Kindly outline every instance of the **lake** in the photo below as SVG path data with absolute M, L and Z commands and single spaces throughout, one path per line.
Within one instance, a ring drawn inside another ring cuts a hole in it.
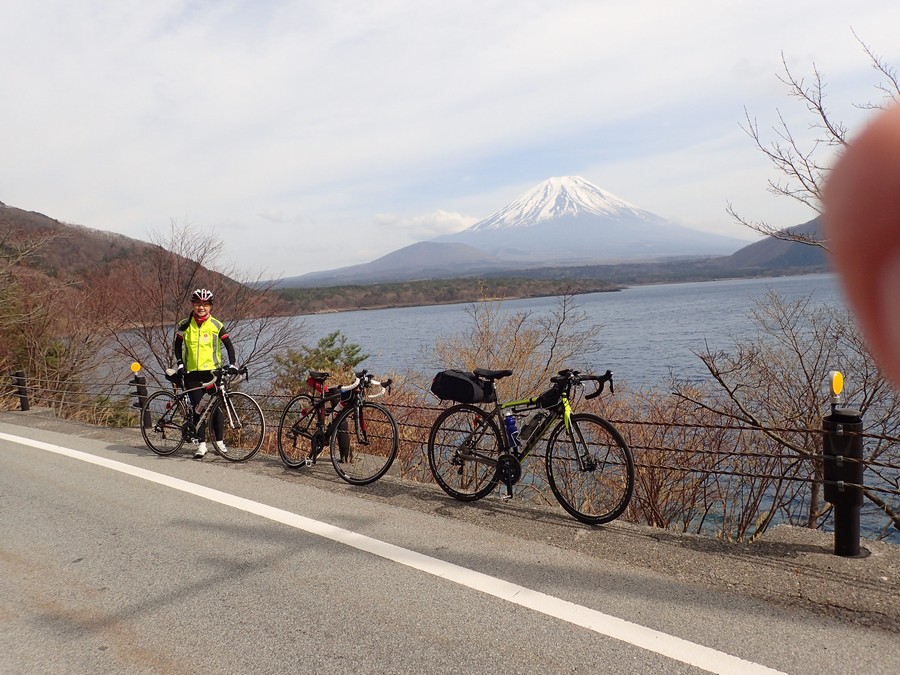
M 709 377 L 706 369 L 692 350 L 702 350 L 707 342 L 712 349 L 728 349 L 736 338 L 755 336 L 756 328 L 749 315 L 768 291 L 777 292 L 786 302 L 810 298 L 810 306 L 845 306 L 836 278 L 830 274 L 812 275 L 637 286 L 616 292 L 581 295 L 575 298 L 583 311 L 601 326 L 601 350 L 583 363 L 569 364 L 581 370 L 599 372 L 614 370 L 617 387 L 646 388 L 665 386 L 670 372 L 682 379 L 700 380 Z M 310 331 L 306 344 L 310 344 L 338 329 L 371 356 L 362 365 L 377 374 L 412 371 L 434 374 L 441 367 L 429 353 L 437 336 L 450 336 L 464 332 L 471 324 L 466 304 L 460 304 L 333 313 L 298 317 Z M 552 312 L 557 302 L 555 297 L 504 301 L 500 307 L 506 312 L 529 311 L 539 315 Z M 870 534 L 884 519 L 868 505 L 863 514 L 862 530 Z M 887 540 L 900 542 L 900 533 L 892 532 Z M 480 364 L 501 369 L 505 364 Z
M 843 305 L 843 299 L 835 277 L 829 273 L 812 275 L 636 286 L 617 292 L 576 295 L 577 304 L 602 328 L 599 338 L 602 349 L 581 363 L 569 364 L 577 369 L 598 371 L 613 370 L 618 383 L 636 388 L 664 384 L 670 372 L 685 380 L 706 378 L 705 367 L 691 351 L 703 349 L 705 341 L 713 348 L 729 348 L 734 338 L 753 335 L 755 328 L 749 316 L 756 303 L 771 289 L 790 301 L 811 296 L 813 305 Z M 330 313 L 298 317 L 310 331 L 306 343 L 312 345 L 333 331 L 340 331 L 370 356 L 362 365 L 375 373 L 415 371 L 431 373 L 441 368 L 429 352 L 434 346 L 436 336 L 450 336 L 464 332 L 471 324 L 467 304 L 460 304 Z M 502 301 L 503 312 L 531 311 L 538 315 L 551 313 L 558 302 L 554 297 Z M 506 364 L 479 364 L 483 367 L 503 368 Z

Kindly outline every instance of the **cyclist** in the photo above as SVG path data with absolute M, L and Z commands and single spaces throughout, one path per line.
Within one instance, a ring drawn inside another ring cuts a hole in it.
M 235 350 L 224 324 L 211 315 L 213 293 L 206 288 L 198 288 L 191 293 L 192 314 L 178 323 L 175 330 L 174 351 L 178 373 L 183 375 L 185 389 L 189 390 L 195 423 L 198 417 L 195 409 L 205 393 L 200 387 L 213 379 L 212 370 L 222 367 L 221 348 L 225 347 L 229 363 L 225 372 L 237 373 Z M 221 410 L 215 410 L 213 418 L 217 449 L 223 453 L 227 452 L 224 442 L 224 419 Z M 194 459 L 202 459 L 208 450 L 203 427 L 197 429 L 199 444 L 194 454 Z

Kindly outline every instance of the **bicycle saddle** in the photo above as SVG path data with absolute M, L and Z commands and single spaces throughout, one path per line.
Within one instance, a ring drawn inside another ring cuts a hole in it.
M 508 369 L 496 370 L 477 368 L 472 372 L 477 376 L 484 379 L 492 381 L 501 379 L 508 376 L 512 375 L 513 371 Z

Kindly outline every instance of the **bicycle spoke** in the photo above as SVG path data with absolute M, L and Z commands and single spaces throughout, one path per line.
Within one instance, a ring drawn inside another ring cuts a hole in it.
M 571 515 L 585 523 L 594 524 L 609 522 L 623 513 L 631 497 L 634 480 L 634 468 L 631 453 L 624 440 L 612 425 L 598 416 L 587 414 L 576 414 L 571 417 L 571 435 L 567 434 L 562 423 L 555 429 L 548 443 L 546 466 L 550 485 L 558 501 Z
M 262 410 L 253 398 L 242 392 L 230 392 L 226 403 L 224 399 L 219 400 L 210 415 L 207 442 L 222 440 L 225 446 L 223 450 L 217 442 L 212 444 L 213 449 L 221 456 L 230 461 L 238 462 L 250 459 L 261 447 L 265 433 L 265 424 Z
M 314 403 L 312 398 L 306 395 L 300 395 L 291 400 L 286 406 L 281 418 L 278 430 L 277 439 L 279 454 L 283 463 L 288 467 L 295 468 L 305 465 L 307 458 L 311 457 L 313 452 L 313 441 L 316 431 L 316 412 Z
M 183 426 L 186 420 L 186 407 L 169 391 L 162 390 L 153 393 L 146 401 L 141 411 L 141 432 L 147 446 L 156 453 L 160 455 L 169 455 L 181 448 L 184 442 L 183 433 Z
M 341 413 L 335 421 L 335 427 L 330 442 L 331 459 L 336 471 L 341 478 L 352 484 L 363 485 L 373 482 L 387 473 L 395 458 L 399 447 L 399 433 L 396 423 L 388 410 L 380 404 L 364 402 L 358 407 L 352 407 Z
M 500 453 L 501 444 L 498 428 L 482 409 L 468 405 L 458 405 L 447 409 L 434 421 L 428 443 L 428 455 L 430 468 L 437 483 L 447 494 L 463 501 L 470 501 L 482 498 L 491 492 L 498 482 L 496 460 Z

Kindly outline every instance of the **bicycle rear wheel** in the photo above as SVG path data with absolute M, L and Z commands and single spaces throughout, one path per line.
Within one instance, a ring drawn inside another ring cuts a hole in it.
M 317 429 L 315 403 L 309 395 L 298 395 L 289 401 L 282 414 L 277 433 L 277 444 L 280 457 L 283 463 L 290 468 L 296 468 L 304 465 L 308 457 L 312 457 L 313 449 L 313 444 Z
M 502 447 L 500 432 L 496 424 L 484 410 L 472 405 L 461 404 L 450 407 L 440 414 L 432 425 L 428 441 L 428 460 L 435 481 L 448 495 L 463 501 L 473 501 L 488 495 L 496 486 L 499 479 L 496 462 Z
M 248 460 L 254 456 L 261 447 L 265 434 L 265 421 L 261 408 L 253 398 L 242 392 L 230 392 L 227 399 L 219 398 L 209 416 L 207 435 L 207 441 L 220 456 L 232 462 L 240 462 Z M 210 443 L 217 438 L 215 431 L 215 420 L 217 414 L 222 414 L 224 421 L 224 433 L 221 440 L 225 443 L 225 450 L 220 449 L 217 443 Z
M 389 470 L 397 454 L 399 446 L 399 434 L 396 422 L 389 411 L 383 405 L 364 401 L 359 407 L 351 406 L 340 413 L 334 422 L 330 443 L 331 460 L 337 474 L 344 480 L 353 485 L 366 485 L 378 480 Z
M 546 465 L 549 482 L 554 495 L 566 511 L 580 521 L 589 524 L 602 524 L 618 518 L 627 508 L 634 487 L 634 465 L 631 452 L 622 436 L 610 422 L 594 414 L 573 414 L 571 418 L 571 435 L 566 432 L 564 423 L 560 422 L 552 432 L 547 446 Z
M 184 443 L 183 426 L 188 418 L 188 411 L 183 401 L 176 398 L 171 391 L 160 390 L 150 395 L 141 410 L 141 432 L 147 446 L 158 455 L 171 455 L 180 449 Z

